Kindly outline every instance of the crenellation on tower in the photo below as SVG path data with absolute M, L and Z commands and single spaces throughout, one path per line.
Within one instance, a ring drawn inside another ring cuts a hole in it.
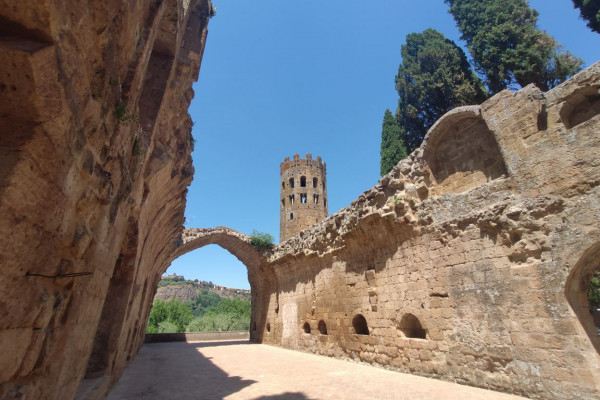
M 280 242 L 287 240 L 312 225 L 324 219 L 328 215 L 327 202 L 326 175 L 326 165 L 318 155 L 314 161 L 311 154 L 307 153 L 304 159 L 300 158 L 299 154 L 294 154 L 292 161 L 287 156 L 280 165 L 281 169 L 280 222 Z

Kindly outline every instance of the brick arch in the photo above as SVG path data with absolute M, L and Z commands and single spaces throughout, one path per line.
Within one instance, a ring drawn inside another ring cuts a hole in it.
M 430 130 L 423 145 L 423 154 L 435 183 L 433 193 L 439 195 L 450 192 L 459 193 L 467 191 L 495 179 L 508 175 L 504 160 L 494 134 L 488 127 L 481 114 L 479 106 L 464 106 L 451 111 L 438 120 Z
M 275 275 L 268 264 L 267 257 L 269 250 L 260 250 L 250 244 L 250 236 L 241 233 L 226 227 L 218 227 L 214 228 L 194 228 L 184 229 L 181 238 L 180 243 L 172 254 L 166 266 L 164 271 L 160 271 L 162 275 L 173 260 L 185 254 L 208 245 L 215 244 L 227 250 L 248 268 L 248 279 L 251 287 L 252 307 L 251 326 L 260 328 L 250 330 L 251 340 L 262 341 L 267 316 L 266 311 L 269 307 L 273 290 L 277 287 Z

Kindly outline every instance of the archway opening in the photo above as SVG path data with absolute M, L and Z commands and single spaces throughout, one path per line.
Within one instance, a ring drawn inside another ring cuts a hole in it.
M 217 245 L 208 245 L 185 254 L 174 260 L 160 280 L 148 320 L 147 333 L 196 332 L 219 331 L 249 331 L 251 326 L 251 293 L 246 266 L 226 250 Z
M 570 305 L 574 311 L 581 325 L 590 339 L 597 352 L 600 353 L 600 243 L 597 243 L 585 252 L 572 270 L 567 280 L 565 294 Z

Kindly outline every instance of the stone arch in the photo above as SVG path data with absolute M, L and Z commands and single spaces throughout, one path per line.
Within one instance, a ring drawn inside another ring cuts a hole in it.
M 488 127 L 480 112 L 479 106 L 465 106 L 451 111 L 438 120 L 430 130 L 423 145 L 423 156 L 427 163 L 435 184 L 432 190 L 432 194 L 440 195 L 448 192 L 459 193 L 467 191 L 495 179 L 508 175 L 504 160 L 494 134 Z
M 266 329 L 266 312 L 269 308 L 270 291 L 274 290 L 276 278 L 273 272 L 268 266 L 265 251 L 262 252 L 250 244 L 250 237 L 227 227 L 219 227 L 210 229 L 196 228 L 184 229 L 181 239 L 181 243 L 170 257 L 171 261 L 189 252 L 214 243 L 227 250 L 242 262 L 248 270 L 248 279 L 251 287 L 252 305 L 252 313 L 251 317 L 252 327 L 250 334 L 251 340 L 261 341 Z
M 568 302 L 597 352 L 600 353 L 600 336 L 589 309 L 588 292 L 591 278 L 595 271 L 600 270 L 600 243 L 596 243 L 585 252 L 571 271 L 567 279 L 565 286 L 565 295 Z
M 404 336 L 408 338 L 426 339 L 427 334 L 421 323 L 417 317 L 414 314 L 408 313 L 404 314 L 399 323 L 398 329 L 403 332 Z

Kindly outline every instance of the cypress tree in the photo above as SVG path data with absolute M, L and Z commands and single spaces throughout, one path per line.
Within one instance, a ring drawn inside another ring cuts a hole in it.
M 406 44 L 401 47 L 402 60 L 396 79 L 396 86 L 399 96 L 397 116 L 398 121 L 405 134 L 405 147 L 409 153 L 419 146 L 428 130 L 437 120 L 447 112 L 456 107 L 466 105 L 479 104 L 487 99 L 487 93 L 482 83 L 472 70 L 464 52 L 453 42 L 434 29 L 429 29 L 421 33 L 415 33 L 407 35 Z
M 404 133 L 399 125 L 397 119 L 392 114 L 390 110 L 386 109 L 384 116 L 382 125 L 381 144 L 381 149 L 380 153 L 381 157 L 380 166 L 381 177 L 386 174 L 401 160 L 407 157 L 407 153 L 404 144 Z
M 581 18 L 587 21 L 587 26 L 593 31 L 600 34 L 600 3 L 596 0 L 572 0 L 575 8 L 579 9 Z
M 536 28 L 538 12 L 530 7 L 527 0 L 444 0 L 450 7 L 449 11 L 453 16 L 473 58 L 476 69 L 486 76 L 486 83 L 491 93 L 496 93 L 517 83 L 521 88 L 531 83 L 545 91 L 555 86 L 580 70 L 583 61 L 568 52 L 563 52 L 557 42 L 549 34 Z

